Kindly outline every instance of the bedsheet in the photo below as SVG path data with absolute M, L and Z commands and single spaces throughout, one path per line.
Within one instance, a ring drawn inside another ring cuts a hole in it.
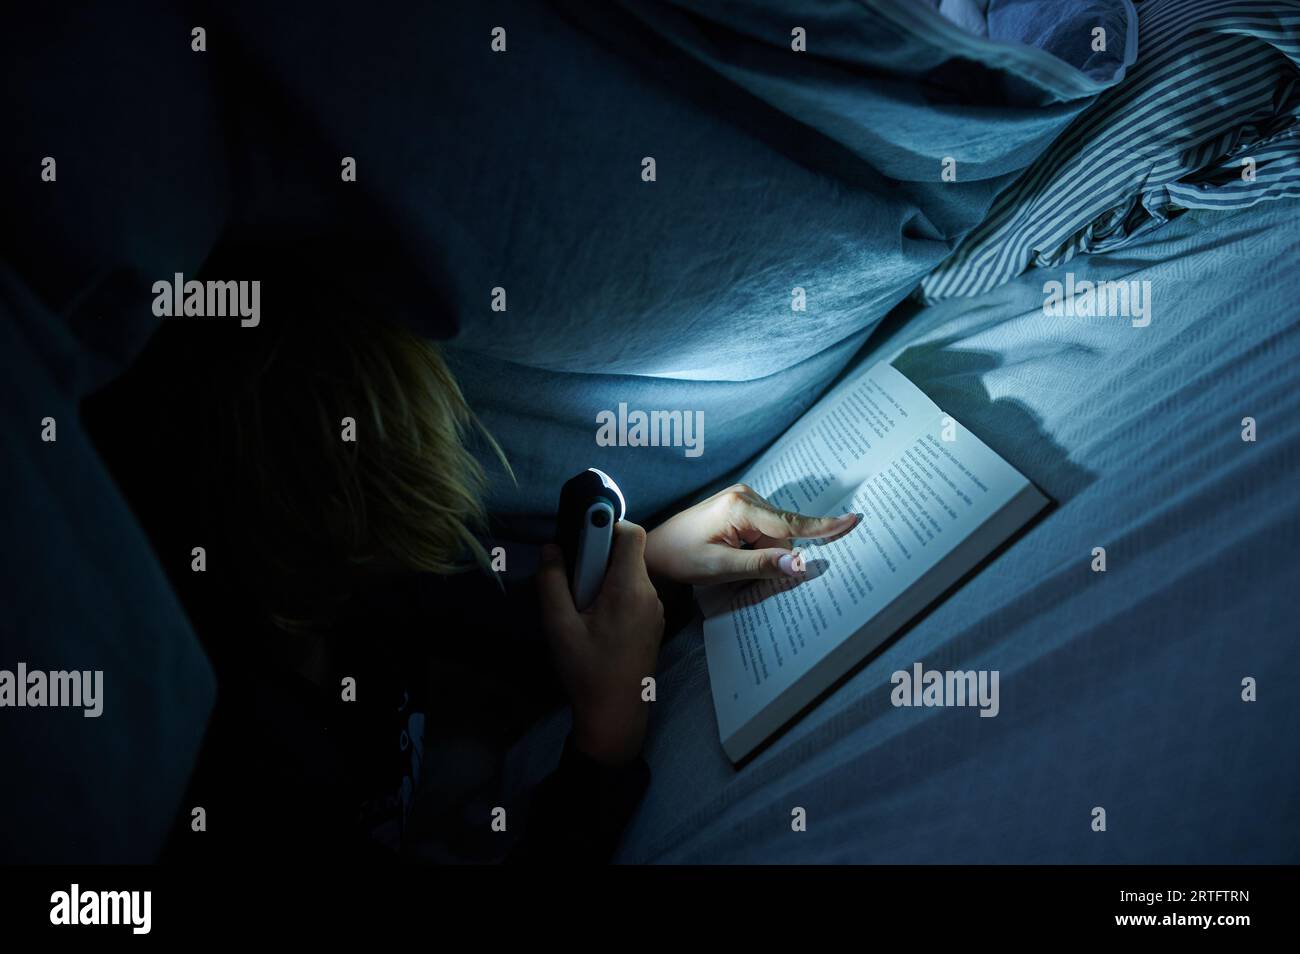
M 718 740 L 698 619 L 665 646 L 646 752 L 654 780 L 617 856 L 627 862 L 866 862 L 1227 863 L 1300 861 L 1300 644 L 1291 596 L 1300 584 L 1300 334 L 1297 206 L 1282 200 L 1229 214 L 1193 211 L 1130 247 L 1063 267 L 1033 271 L 977 299 L 955 299 L 889 319 L 858 360 L 888 359 L 1053 498 L 1056 508 L 984 569 L 882 650 L 793 727 L 738 771 L 727 762 Z M 894 709 L 889 674 L 918 662 L 937 669 L 997 669 L 1001 675 L 1001 714 L 982 719 L 970 708 Z M 1128 317 L 1048 317 L 1043 282 L 1064 281 L 1067 268 L 1080 269 L 1078 279 L 1150 282 L 1150 323 L 1139 327 Z M 553 764 L 568 718 L 561 712 L 521 741 L 508 760 L 511 791 L 522 791 Z M 794 807 L 807 810 L 807 831 L 791 831 Z M 1106 549 L 1106 572 L 1092 572 L 1093 548 Z M 1257 681 L 1257 702 L 1242 701 L 1246 678 Z M 1256 441 L 1241 439 L 1246 416 L 1257 423 Z M 1091 827 L 1097 806 L 1107 813 L 1104 833 Z

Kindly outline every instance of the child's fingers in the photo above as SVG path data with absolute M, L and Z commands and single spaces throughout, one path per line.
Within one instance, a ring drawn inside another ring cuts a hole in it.
M 541 559 L 537 576 L 537 583 L 540 607 L 544 619 L 551 620 L 562 624 L 578 619 L 578 613 L 574 605 L 560 548 L 553 544 L 546 544 L 541 551 Z
M 624 519 L 615 524 L 611 555 L 606 585 L 631 588 L 646 579 L 646 573 L 644 556 L 647 535 L 645 530 L 640 526 Z
M 778 546 L 766 549 L 737 549 L 719 545 L 713 560 L 708 583 L 725 583 L 756 579 L 801 579 L 806 568 L 803 555 Z
M 743 527 L 752 529 L 773 540 L 831 538 L 846 532 L 855 525 L 857 518 L 855 514 L 846 514 L 838 516 L 815 517 L 777 509 L 758 496 L 743 499 L 731 517 Z

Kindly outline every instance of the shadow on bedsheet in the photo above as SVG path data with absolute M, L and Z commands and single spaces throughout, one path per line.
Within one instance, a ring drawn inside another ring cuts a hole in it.
M 952 348 L 956 338 L 946 338 L 911 346 L 902 352 L 892 363 L 946 412 L 960 422 L 1059 504 L 1072 498 L 1096 479 L 1095 474 L 1071 460 L 1067 451 L 1042 428 L 1042 420 L 1020 401 L 1008 398 L 994 399 L 983 384 L 982 376 L 1002 365 L 1002 358 L 993 352 Z

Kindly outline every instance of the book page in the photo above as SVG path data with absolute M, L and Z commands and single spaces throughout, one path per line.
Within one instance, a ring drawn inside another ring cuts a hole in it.
M 842 503 L 838 512 L 858 511 L 863 519 L 849 534 L 831 543 L 801 543 L 810 570 L 803 581 L 758 581 L 731 591 L 726 606 L 714 600 L 715 615 L 706 617 L 704 631 L 709 670 L 723 738 L 770 703 L 838 645 L 859 630 L 1028 485 L 1027 480 L 957 422 L 937 411 L 886 458 L 873 457 L 874 469 Z
M 910 440 L 940 412 L 930 399 L 891 365 L 882 361 L 861 374 L 842 382 L 788 430 L 741 479 L 779 508 L 817 516 L 840 512 L 833 509 L 888 457 Z

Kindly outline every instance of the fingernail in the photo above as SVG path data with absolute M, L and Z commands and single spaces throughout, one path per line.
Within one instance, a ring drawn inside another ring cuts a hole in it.
M 803 555 L 797 551 L 792 552 L 781 556 L 779 560 L 779 566 L 782 572 L 788 576 L 799 576 L 804 572 L 806 565 Z

